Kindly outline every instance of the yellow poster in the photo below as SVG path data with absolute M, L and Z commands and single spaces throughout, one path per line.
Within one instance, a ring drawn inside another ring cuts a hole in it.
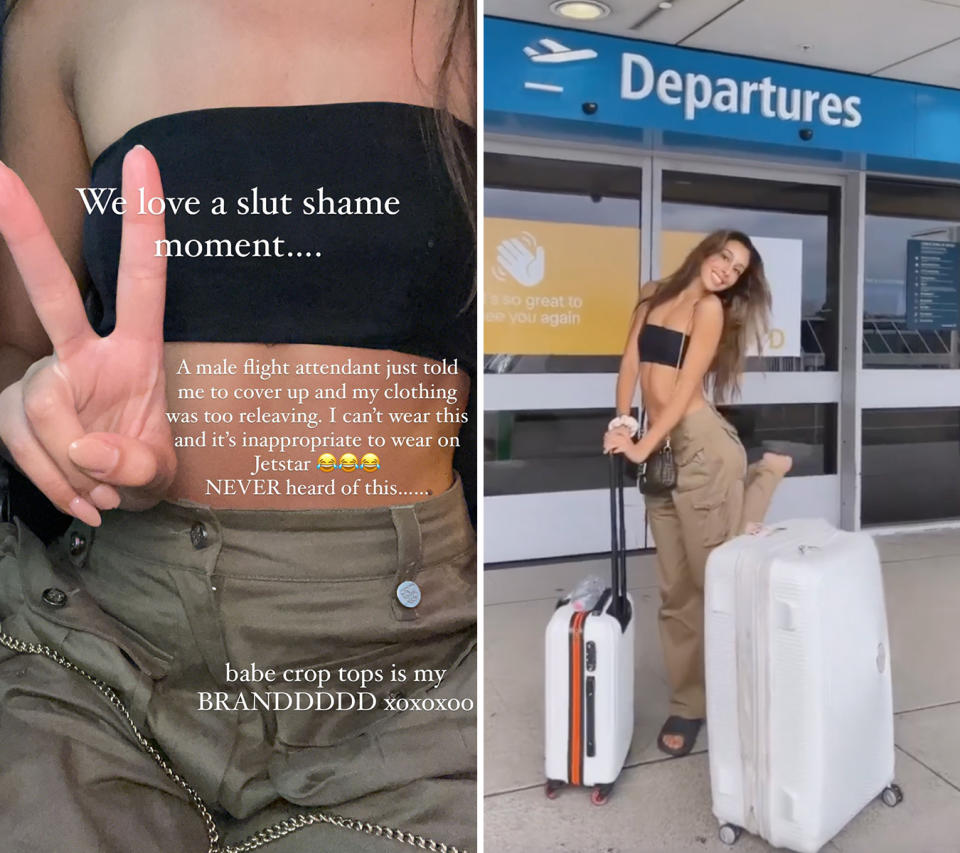
M 632 227 L 606 226 L 497 218 L 485 218 L 484 297 L 485 349 L 486 353 L 577 355 L 617 355 L 621 354 L 639 289 L 640 229 Z

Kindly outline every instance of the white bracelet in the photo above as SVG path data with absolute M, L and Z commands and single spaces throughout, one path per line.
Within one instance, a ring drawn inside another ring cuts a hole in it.
M 629 415 L 619 415 L 611 420 L 608 425 L 608 430 L 612 430 L 618 427 L 625 426 L 629 428 L 631 436 L 635 436 L 639 430 L 639 424 L 636 418 Z

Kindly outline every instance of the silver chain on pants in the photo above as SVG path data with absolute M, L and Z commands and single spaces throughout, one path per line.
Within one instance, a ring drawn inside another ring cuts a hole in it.
M 222 846 L 214 818 L 196 790 L 174 770 L 160 752 L 143 734 L 135 724 L 128 710 L 113 688 L 88 673 L 58 652 L 44 645 L 25 642 L 0 631 L 0 645 L 18 654 L 31 654 L 44 656 L 61 666 L 82 676 L 94 686 L 99 692 L 122 716 L 131 730 L 140 748 L 152 758 L 169 778 L 182 788 L 204 822 L 209 840 L 208 853 L 249 853 L 308 826 L 326 824 L 372 836 L 380 837 L 433 853 L 469 853 L 465 850 L 404 831 L 367 822 L 321 812 L 302 813 L 267 827 L 235 845 Z

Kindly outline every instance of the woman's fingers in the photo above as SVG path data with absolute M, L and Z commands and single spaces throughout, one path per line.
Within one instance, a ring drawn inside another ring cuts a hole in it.
M 9 406 L 3 398 L 15 396 L 19 398 L 21 393 L 19 383 L 15 383 L 0 393 L 0 436 L 16 464 L 23 472 L 51 502 L 63 512 L 72 515 L 93 526 L 100 525 L 100 516 L 96 508 L 75 489 L 32 434 L 23 412 L 22 403 L 18 398 Z
M 622 453 L 628 444 L 632 442 L 630 438 L 620 430 L 608 431 L 604 436 L 603 445 L 605 453 Z
M 61 352 L 75 346 L 95 334 L 87 321 L 79 289 L 43 219 L 41 212 L 24 184 L 12 170 L 0 163 L 0 232 L 5 240 L 22 278 L 31 302 L 56 351 Z
M 56 360 L 52 358 L 34 363 L 19 384 L 21 391 L 21 409 L 24 425 L 52 463 L 80 495 L 92 494 L 100 484 L 96 477 L 78 469 L 68 457 L 67 447 L 71 441 L 82 436 L 86 432 L 77 415 L 74 395 L 68 381 L 56 367 Z M 99 499 L 106 509 L 119 504 L 119 494 L 107 497 L 102 489 L 96 492 L 95 502 Z
M 168 454 L 138 439 L 114 433 L 89 433 L 72 442 L 69 447 L 69 456 L 73 464 L 88 472 L 98 480 L 120 487 L 149 489 L 153 487 L 161 488 L 168 484 L 174 472 L 175 458 L 172 453 Z
M 122 173 L 122 191 L 127 203 L 123 216 L 121 245 L 117 285 L 117 319 L 116 330 L 122 334 L 141 340 L 162 340 L 166 279 L 166 259 L 158 249 L 158 241 L 165 239 L 164 213 L 150 213 L 150 200 L 164 197 L 158 168 L 153 156 L 140 144 L 129 151 L 124 159 Z M 145 213 L 141 213 L 141 197 Z

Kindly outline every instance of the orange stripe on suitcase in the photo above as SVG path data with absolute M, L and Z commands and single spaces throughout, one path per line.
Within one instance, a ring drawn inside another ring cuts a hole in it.
M 569 783 L 573 785 L 581 785 L 583 776 L 583 704 L 584 700 L 583 689 L 583 627 L 589 612 L 576 612 L 571 619 L 570 628 L 569 660 L 570 684 L 569 694 L 570 700 L 569 731 L 569 762 L 568 775 Z

